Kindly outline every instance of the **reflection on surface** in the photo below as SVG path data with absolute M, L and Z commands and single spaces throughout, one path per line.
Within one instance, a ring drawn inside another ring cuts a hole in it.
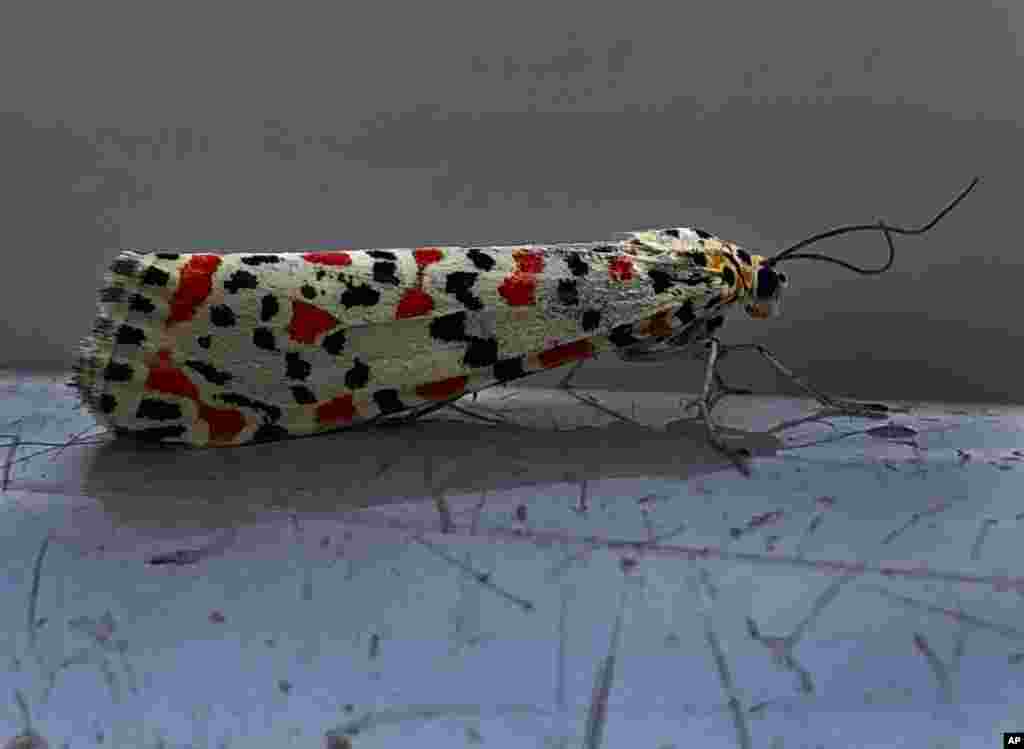
M 727 398 L 716 413 L 755 451 L 753 478 L 743 478 L 703 445 L 699 422 L 686 421 L 655 429 L 676 416 L 680 395 L 600 393 L 600 400 L 640 423 L 622 423 L 555 393 L 507 389 L 465 407 L 508 422 L 497 426 L 461 412 L 416 425 L 226 450 L 148 450 L 95 437 L 64 391 L 44 380 L 8 384 L 1 420 L 9 454 L 5 469 L 3 630 L 9 633 L 0 738 L 36 733 L 53 747 L 101 745 L 142 747 L 351 746 L 571 746 L 893 746 L 906 738 L 925 746 L 998 746 L 999 732 L 1019 729 L 1024 630 L 1018 613 L 1024 586 L 1016 539 L 1024 463 L 1020 410 L 915 407 L 884 424 L 849 419 L 805 420 L 809 404 L 784 398 Z

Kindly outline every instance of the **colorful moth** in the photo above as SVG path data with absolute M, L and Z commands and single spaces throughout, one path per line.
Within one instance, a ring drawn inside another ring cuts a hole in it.
M 614 351 L 627 362 L 671 356 L 713 343 L 728 311 L 741 308 L 757 320 L 775 316 L 789 279 L 773 266 L 792 249 L 769 260 L 698 229 L 660 228 L 619 234 L 613 241 L 359 250 L 230 252 L 122 251 L 110 266 L 92 335 L 83 341 L 72 382 L 87 408 L 115 432 L 161 442 L 201 446 L 225 446 L 319 433 L 395 417 L 417 416 L 490 386 Z M 712 441 L 720 447 L 708 414 L 711 399 L 706 384 L 702 408 Z M 874 229 L 897 233 L 919 232 L 880 224 L 845 229 Z M 724 388 L 713 367 L 718 348 L 709 357 L 709 374 Z

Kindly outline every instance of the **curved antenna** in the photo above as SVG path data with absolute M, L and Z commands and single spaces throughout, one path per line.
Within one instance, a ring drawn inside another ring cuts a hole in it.
M 912 228 L 892 226 L 879 219 L 878 224 L 866 224 L 842 226 L 816 234 L 795 244 L 765 261 L 765 265 L 770 267 L 784 260 L 801 259 L 814 259 L 839 265 L 863 275 L 871 275 L 883 273 L 892 266 L 895 256 L 895 249 L 891 234 L 915 235 L 927 232 L 958 205 L 974 188 L 981 179 L 976 176 L 968 186 L 964 189 L 945 207 L 928 222 L 920 227 Z M 889 247 L 889 257 L 886 263 L 879 268 L 870 269 L 862 268 L 841 260 L 817 253 L 797 253 L 797 250 L 820 241 L 844 234 L 863 231 L 882 231 Z

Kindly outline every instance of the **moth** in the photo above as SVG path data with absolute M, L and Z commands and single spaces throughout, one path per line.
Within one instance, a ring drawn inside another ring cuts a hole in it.
M 744 471 L 747 452 L 725 444 L 710 415 L 721 396 L 744 391 L 724 384 L 716 364 L 731 350 L 751 349 L 824 405 L 844 413 L 872 414 L 886 407 L 832 399 L 789 371 L 769 350 L 754 344 L 723 345 L 717 335 L 729 313 L 741 309 L 756 320 L 777 316 L 790 279 L 777 265 L 798 258 L 830 261 L 865 275 L 885 272 L 895 257 L 892 234 L 920 234 L 932 227 L 976 186 L 977 178 L 925 227 L 905 228 L 879 223 L 841 227 L 815 235 L 768 259 L 700 229 L 665 227 L 626 232 L 604 241 L 347 250 L 204 252 L 122 250 L 109 267 L 92 333 L 82 342 L 71 382 L 85 407 L 114 432 L 150 441 L 206 447 L 262 442 L 393 420 L 413 420 L 481 390 L 554 368 L 573 365 L 561 385 L 572 393 L 571 378 L 585 360 L 611 352 L 629 363 L 705 355 L 706 363 L 702 395 L 689 405 L 699 409 L 710 442 Z M 864 269 L 824 255 L 796 252 L 809 244 L 844 233 L 870 230 L 883 232 L 891 255 L 883 268 Z

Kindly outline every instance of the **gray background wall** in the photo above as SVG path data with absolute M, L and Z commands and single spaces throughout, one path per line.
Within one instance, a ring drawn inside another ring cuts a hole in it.
M 77 339 L 89 329 L 100 272 L 117 247 L 409 246 L 432 240 L 602 238 L 618 230 L 668 223 L 699 226 L 766 253 L 834 224 L 885 219 L 912 224 L 926 219 L 976 173 L 984 178 L 977 192 L 929 237 L 900 241 L 896 268 L 883 278 L 861 278 L 835 267 L 803 262 L 788 266 L 795 288 L 779 321 L 734 321 L 726 330 L 727 341 L 759 340 L 827 390 L 870 398 L 1024 401 L 1021 377 L 1020 233 L 1023 6 L 1013 0 L 966 3 L 905 2 L 453 3 L 233 4 L 20 4 L 6 11 L 0 35 L 0 233 L 4 271 L 0 272 L 0 366 L 39 369 L 66 368 Z M 614 361 L 588 364 L 578 382 L 658 390 L 694 388 L 700 374 L 697 365 L 628 366 Z M 870 266 L 885 259 L 884 243 L 865 235 L 818 248 Z M 738 356 L 727 368 L 730 379 L 771 390 L 780 386 L 765 366 Z

